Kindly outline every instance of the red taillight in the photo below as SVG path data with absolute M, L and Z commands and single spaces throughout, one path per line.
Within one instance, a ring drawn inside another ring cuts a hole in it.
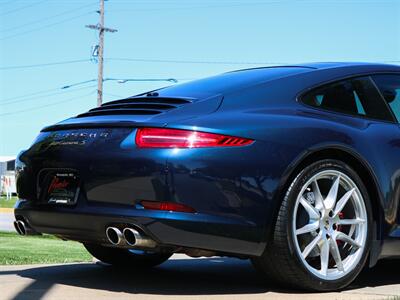
M 195 211 L 194 209 L 188 206 L 182 204 L 170 202 L 147 201 L 146 201 L 140 201 L 141 205 L 146 209 L 157 210 L 167 211 L 180 212 L 194 213 Z
M 254 140 L 237 137 L 223 135 L 196 131 L 174 129 L 158 128 L 138 128 L 136 135 L 136 143 L 138 147 L 143 148 L 190 148 L 213 147 L 223 147 L 244 146 L 252 143 Z

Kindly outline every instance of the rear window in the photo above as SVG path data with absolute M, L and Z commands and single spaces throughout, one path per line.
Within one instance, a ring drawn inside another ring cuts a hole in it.
M 387 106 L 382 99 L 379 93 L 371 81 L 370 77 L 362 77 L 358 78 L 354 78 L 333 83 L 315 89 L 305 94 L 301 99 L 303 103 L 308 105 L 326 110 L 357 116 L 388 121 L 393 121 L 393 118 Z
M 391 74 L 385 75 L 376 75 L 372 76 L 372 77 L 379 89 L 382 95 L 392 110 L 396 117 L 399 122 L 400 120 L 400 75 Z

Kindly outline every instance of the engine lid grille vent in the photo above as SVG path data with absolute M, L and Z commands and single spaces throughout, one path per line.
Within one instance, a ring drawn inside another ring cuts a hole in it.
M 155 115 L 163 113 L 177 108 L 181 106 L 192 102 L 195 99 L 189 98 L 180 98 L 158 97 L 137 97 L 135 98 L 129 98 L 105 103 L 99 107 L 92 109 L 85 113 L 79 115 L 76 117 L 83 117 L 103 115 Z

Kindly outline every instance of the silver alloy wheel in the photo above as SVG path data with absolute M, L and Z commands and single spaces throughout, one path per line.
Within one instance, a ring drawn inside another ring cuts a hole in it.
M 336 280 L 342 278 L 354 270 L 360 261 L 366 247 L 368 224 L 367 212 L 363 197 L 357 185 L 345 174 L 336 170 L 325 170 L 316 174 L 304 184 L 297 198 L 293 213 L 293 237 L 296 250 L 298 255 L 306 268 L 317 277 L 326 280 Z

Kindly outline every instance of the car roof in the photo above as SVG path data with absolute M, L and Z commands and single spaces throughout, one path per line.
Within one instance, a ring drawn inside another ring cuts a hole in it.
M 198 99 L 207 98 L 218 94 L 222 94 L 273 80 L 311 71 L 314 67 L 286 66 L 281 66 L 277 67 L 271 67 L 257 68 L 227 72 L 218 75 L 171 86 L 157 90 L 157 93 L 162 97 L 191 97 Z M 139 94 L 138 96 L 143 96 L 143 94 Z
M 400 66 L 385 64 L 354 62 L 318 62 L 314 63 L 308 63 L 293 65 L 272 66 L 243 69 L 228 72 L 218 75 L 171 86 L 157 90 L 157 94 L 162 97 L 191 97 L 195 99 L 202 99 L 219 94 L 223 94 L 279 79 L 295 76 L 300 76 L 309 73 L 317 75 L 312 77 L 318 78 L 322 81 L 334 78 L 377 72 L 400 72 Z M 140 94 L 132 97 L 139 97 L 146 94 Z
M 309 63 L 303 63 L 292 65 L 284 65 L 268 66 L 252 68 L 243 69 L 239 69 L 231 72 L 250 72 L 256 70 L 262 69 L 281 68 L 304 68 L 318 70 L 335 69 L 339 70 L 358 69 L 363 69 L 367 68 L 376 69 L 382 68 L 385 72 L 388 69 L 393 69 L 393 71 L 400 71 L 400 66 L 398 65 L 382 63 L 364 62 L 311 62 Z
M 351 69 L 355 70 L 359 69 L 364 71 L 365 70 L 369 68 L 372 70 L 382 69 L 380 70 L 385 71 L 391 70 L 395 71 L 399 71 L 400 70 L 400 66 L 398 65 L 389 64 L 385 63 L 363 62 L 319 62 L 315 63 L 307 63 L 302 65 L 315 68 L 319 70 L 326 69 L 330 69 L 347 70 Z

